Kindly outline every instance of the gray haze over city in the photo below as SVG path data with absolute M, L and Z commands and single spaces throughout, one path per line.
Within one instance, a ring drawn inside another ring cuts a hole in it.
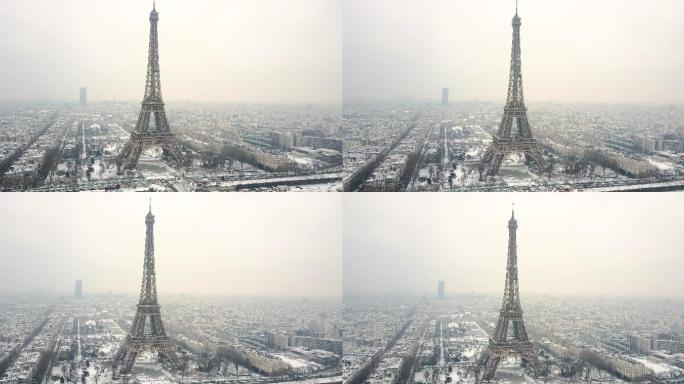
M 440 194 L 422 195 L 417 194 L 372 196 L 345 195 L 344 220 L 344 296 L 362 293 L 419 293 L 433 296 L 438 280 L 445 280 L 448 294 L 490 293 L 500 295 L 505 280 L 508 234 L 507 223 L 511 215 L 511 202 L 515 200 L 515 215 L 518 222 L 518 260 L 521 295 L 525 298 L 529 294 L 604 296 L 659 296 L 682 297 L 680 272 L 684 265 L 681 257 L 680 234 L 684 211 L 679 208 L 680 196 L 673 194 L 649 195 L 619 194 L 540 194 L 469 193 L 456 196 Z
M 341 99 L 341 21 L 341 0 L 296 0 L 284 2 L 278 0 L 194 1 L 162 0 L 156 4 L 160 16 L 159 29 L 161 70 L 166 101 L 290 103 L 339 103 Z M 39 0 L 4 0 L 0 17 L 0 50 L 4 53 L 0 67 L 0 100 L 20 101 L 35 100 L 75 101 L 74 89 L 87 85 L 91 100 L 139 100 L 143 94 L 147 58 L 149 26 L 148 15 L 152 7 L 152 1 L 104 1 L 70 0 L 56 2 Z
M 227 199 L 223 196 L 193 196 L 181 194 L 172 197 L 154 196 L 152 202 L 152 211 L 155 216 L 154 239 L 158 290 L 164 294 L 213 294 L 218 295 L 336 297 L 341 296 L 341 197 L 335 194 L 291 195 L 272 195 L 244 194 Z M 148 208 L 148 196 L 140 194 L 116 194 L 104 199 L 99 194 L 83 196 L 69 195 L 32 196 L 18 194 L 5 196 L 0 201 L 1 210 L 0 261 L 3 266 L 0 291 L 11 292 L 33 291 L 70 294 L 74 280 L 82 280 L 86 293 L 133 293 L 139 291 L 144 257 L 145 231 L 145 218 Z
M 515 11 L 514 0 L 436 0 L 427 2 L 412 0 L 350 0 L 344 2 L 344 101 L 371 100 L 437 100 L 441 87 L 449 87 L 452 100 L 501 100 L 505 97 L 511 42 L 511 19 Z M 519 14 L 522 19 L 522 63 L 525 92 L 529 101 L 589 102 L 630 103 L 635 102 L 684 104 L 684 78 L 680 75 L 684 64 L 684 55 L 680 49 L 684 32 L 680 16 L 684 11 L 684 3 L 677 0 L 642 1 L 638 0 L 574 0 L 570 1 L 520 0 Z

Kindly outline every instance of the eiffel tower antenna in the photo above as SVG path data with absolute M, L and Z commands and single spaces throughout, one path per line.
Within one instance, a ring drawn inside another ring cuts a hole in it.
M 147 72 L 145 90 L 140 113 L 135 127 L 131 133 L 130 137 L 117 159 L 117 167 L 120 174 L 127 170 L 132 170 L 136 168 L 141 153 L 148 147 L 160 147 L 168 155 L 174 159 L 176 166 L 181 167 L 185 162 L 185 158 L 177 141 L 169 126 L 162 97 L 160 77 L 158 32 L 159 15 L 156 9 L 156 1 L 153 1 L 153 8 L 149 15 L 150 29 Z
M 149 212 L 151 215 L 151 198 L 149 198 Z
M 521 20 L 517 13 L 518 4 L 516 0 L 516 13 L 512 21 L 513 32 L 508 89 L 504 112 L 498 130 L 493 136 L 492 143 L 483 156 L 479 167 L 481 179 L 497 175 L 504 159 L 508 155 L 514 153 L 522 153 L 528 162 L 533 164 L 537 170 L 542 171 L 547 169 L 548 165 L 541 152 L 537 142 L 533 135 L 527 115 L 527 109 L 524 102 L 521 63 L 521 53 L 520 34 Z

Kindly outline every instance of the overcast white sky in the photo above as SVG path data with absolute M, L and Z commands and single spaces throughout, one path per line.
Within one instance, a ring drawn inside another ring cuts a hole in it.
M 436 294 L 437 280 L 445 280 L 447 294 L 476 292 L 502 294 L 504 289 L 508 234 L 507 224 L 511 213 L 511 202 L 515 200 L 518 223 L 518 261 L 521 293 L 544 293 L 566 295 L 683 296 L 681 279 L 684 263 L 682 255 L 682 225 L 684 217 L 680 194 L 637 194 L 481 193 L 434 194 L 344 194 L 344 294 L 401 292 Z
M 158 289 L 161 295 L 177 293 L 264 296 L 325 296 L 342 297 L 342 194 L 311 193 L 307 194 L 154 194 L 151 207 L 156 217 L 155 232 L 155 252 Z M 43 291 L 71 294 L 75 279 L 83 279 L 84 293 L 139 293 L 144 256 L 145 228 L 144 218 L 147 212 L 147 195 L 131 193 L 111 194 L 57 194 L 4 194 L 0 200 L 0 263 L 1 267 L 0 292 Z
M 341 102 L 342 38 L 341 0 L 159 0 L 156 7 L 159 12 L 160 66 L 163 93 L 166 101 L 188 100 L 193 101 L 305 103 L 337 103 Z M 0 15 L 0 100 L 22 100 L 45 99 L 63 101 L 77 101 L 79 87 L 87 86 L 90 100 L 140 100 L 143 95 L 146 71 L 151 0 L 3 0 Z
M 519 13 L 522 19 L 522 66 L 526 100 L 538 101 L 684 103 L 684 52 L 681 48 L 684 44 L 684 0 L 520 0 Z M 505 100 L 509 68 L 514 0 L 344 0 L 344 101 L 364 99 L 394 99 L 439 100 L 442 87 L 449 87 L 452 100 Z
M 158 0 L 162 86 L 166 100 L 237 102 L 334 103 L 362 99 L 439 99 L 441 87 L 450 87 L 452 100 L 501 100 L 505 98 L 510 52 L 514 0 L 163 0 Z M 684 2 L 677 0 L 521 0 L 523 69 L 526 96 L 529 101 L 547 101 L 684 103 L 684 52 L 680 49 L 684 41 Z M 3 0 L 0 16 L 0 100 L 77 100 L 79 86 L 88 86 L 90 100 L 139 100 L 143 93 L 147 54 L 151 0 Z

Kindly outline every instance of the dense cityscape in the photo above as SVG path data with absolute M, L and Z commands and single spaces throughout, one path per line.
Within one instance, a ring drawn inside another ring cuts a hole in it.
M 548 369 L 548 377 L 536 377 L 527 365 L 521 369 L 519 361 L 512 359 L 501 363 L 493 382 L 510 383 L 628 382 L 681 383 L 684 378 L 684 304 L 681 300 L 596 297 L 559 297 L 539 296 L 523 296 L 526 325 L 540 360 Z M 344 336 L 344 380 L 349 383 L 477 383 L 478 358 L 488 344 L 488 338 L 496 326 L 501 299 L 498 295 L 469 294 L 449 295 L 444 296 L 432 295 L 374 295 L 345 297 L 343 316 Z
M 684 180 L 684 109 L 680 106 L 541 103 L 529 106 L 530 124 L 544 156 L 548 160 L 550 168 L 540 173 L 529 169 L 523 156 L 513 155 L 506 159 L 498 176 L 481 179 L 478 166 L 501 120 L 501 104 L 473 101 L 469 102 L 452 102 L 445 106 L 430 104 L 406 103 L 348 104 L 344 111 L 344 143 L 345 191 L 566 191 L 589 190 L 659 190 L 680 189 Z
M 3 190 L 77 191 L 82 190 L 206 191 L 259 190 L 336 190 L 341 184 L 341 139 L 336 138 L 342 124 L 336 108 L 310 105 L 295 106 L 259 105 L 221 105 L 182 103 L 170 106 L 168 113 L 178 140 L 189 161 L 184 167 L 176 168 L 159 148 L 151 148 L 143 153 L 137 170 L 121 175 L 117 173 L 116 158 L 126 143 L 138 117 L 139 105 L 114 101 L 82 106 L 38 103 L 4 104 L 0 107 L 0 175 Z
M 143 354 L 138 358 L 128 382 L 176 382 L 180 383 L 221 382 L 262 383 L 279 382 L 326 383 L 339 382 L 341 352 L 340 303 L 330 300 L 221 297 L 169 296 L 163 298 L 163 315 L 166 328 L 185 367 L 183 371 L 171 371 L 166 361 L 159 362 L 154 354 Z M 41 294 L 3 295 L 0 299 L 0 383 L 112 383 L 112 367 L 114 356 L 132 324 L 136 298 L 128 295 L 88 295 L 85 280 L 83 295 L 78 288 L 73 297 Z

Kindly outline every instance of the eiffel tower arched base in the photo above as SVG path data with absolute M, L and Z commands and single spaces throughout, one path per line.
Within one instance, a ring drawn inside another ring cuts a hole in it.
M 181 166 L 185 163 L 185 159 L 181 150 L 173 134 L 169 132 L 165 133 L 148 133 L 144 134 L 136 132 L 132 132 L 129 140 L 120 154 L 117 160 L 117 173 L 122 175 L 124 171 L 136 169 L 140 156 L 146 148 L 155 147 L 159 147 L 173 158 L 177 167 Z
M 541 376 L 545 375 L 546 371 L 537 357 L 534 351 L 532 344 L 528 342 L 523 342 L 519 343 L 511 343 L 505 346 L 491 345 L 488 348 L 482 355 L 478 363 L 482 374 L 478 381 L 479 382 L 492 380 L 500 362 L 506 358 L 514 356 L 519 357 L 528 364 L 534 371 L 537 376 Z
M 114 367 L 113 372 L 115 377 L 120 377 L 120 375 L 130 374 L 136 359 L 142 353 L 148 351 L 155 352 L 167 358 L 171 364 L 174 370 L 180 369 L 181 366 L 170 338 L 166 337 L 142 338 L 127 337 L 117 353 L 114 360 Z
M 528 162 L 534 164 L 534 170 L 544 173 L 548 168 L 548 164 L 541 152 L 535 139 L 513 140 L 502 140 L 495 137 L 493 142 L 483 157 L 479 170 L 481 181 L 488 177 L 497 175 L 499 171 L 504 158 L 510 154 L 519 153 L 523 154 Z

